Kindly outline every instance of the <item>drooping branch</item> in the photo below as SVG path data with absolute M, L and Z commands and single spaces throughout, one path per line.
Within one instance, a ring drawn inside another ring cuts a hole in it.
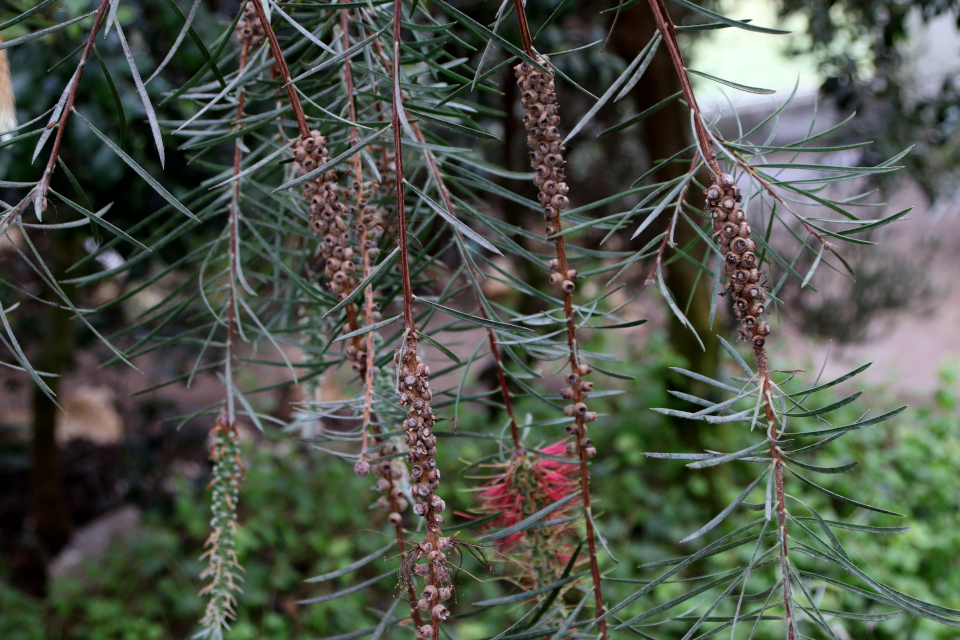
M 442 536 L 441 527 L 444 521 L 445 501 L 436 493 L 440 483 L 440 470 L 436 467 L 437 438 L 433 431 L 436 421 L 431 405 L 432 393 L 429 382 L 430 368 L 418 354 L 418 335 L 414 321 L 412 287 L 409 270 L 405 205 L 402 136 L 401 120 L 405 119 L 400 86 L 400 56 L 402 0 L 395 0 L 393 10 L 393 87 L 392 116 L 396 170 L 397 220 L 405 329 L 403 343 L 396 353 L 397 391 L 401 405 L 408 408 L 407 416 L 402 425 L 408 447 L 407 460 L 412 465 L 411 476 L 418 482 L 412 486 L 411 496 L 419 500 L 413 507 L 413 513 L 424 518 L 428 535 L 422 540 L 414 544 L 404 557 L 401 566 L 401 573 L 407 581 L 414 575 L 420 576 L 426 583 L 417 602 L 418 609 L 430 613 L 430 623 L 417 628 L 417 640 L 439 640 L 439 625 L 451 614 L 443 602 L 451 598 L 454 587 L 447 554 L 454 550 L 454 538 Z
M 518 424 L 513 407 L 512 396 L 507 381 L 506 374 L 495 331 L 491 327 L 486 327 L 489 347 L 497 368 L 499 386 L 503 403 L 509 419 L 512 439 L 515 451 L 519 451 L 523 448 Z M 453 202 L 444 180 L 434 153 L 426 147 L 423 152 L 427 160 L 430 172 L 445 205 L 452 215 L 455 211 Z M 485 320 L 490 318 L 482 302 L 482 293 L 479 288 L 479 275 L 473 263 L 463 252 L 466 243 L 459 229 L 453 229 L 459 238 L 458 249 L 470 272 L 478 307 L 481 315 Z M 374 42 L 382 65 L 389 76 L 393 77 L 392 64 L 384 52 L 380 42 L 377 38 Z M 426 143 L 426 139 L 418 122 L 410 122 L 410 127 L 419 143 Z M 401 91 L 400 96 L 401 100 L 407 99 L 405 92 Z
M 547 224 L 546 236 L 554 241 L 556 257 L 550 264 L 551 272 L 550 283 L 559 287 L 562 294 L 569 355 L 569 372 L 566 377 L 568 386 L 561 391 L 561 396 L 572 402 L 564 408 L 564 413 L 575 420 L 566 430 L 576 439 L 570 446 L 579 458 L 580 486 L 586 519 L 586 532 L 598 627 L 604 640 L 608 637 L 607 622 L 602 617 L 605 612 L 591 504 L 588 460 L 597 454 L 592 441 L 587 435 L 587 423 L 597 420 L 596 412 L 589 411 L 586 402 L 589 392 L 593 390 L 594 384 L 582 379 L 593 370 L 588 363 L 581 362 L 573 302 L 577 272 L 568 266 L 561 212 L 569 204 L 568 187 L 565 181 L 563 146 L 558 127 L 560 120 L 551 64 L 546 57 L 534 54 L 534 60 L 547 71 L 543 73 L 526 61 L 514 67 L 522 93 L 522 103 L 526 111 L 524 123 L 528 133 L 528 143 L 532 150 L 531 163 L 535 171 L 534 182 L 539 189 L 538 197 Z M 522 2 L 516 1 L 515 7 L 519 16 L 524 13 Z M 519 19 L 522 28 L 528 24 L 524 15 Z
M 206 550 L 201 559 L 207 558 L 207 567 L 200 576 L 211 580 L 200 593 L 210 595 L 201 624 L 207 636 L 216 637 L 229 621 L 236 618 L 236 592 L 240 591 L 241 578 L 238 572 L 242 570 L 235 547 L 237 508 L 241 480 L 245 473 L 240 455 L 234 400 L 234 381 L 233 370 L 236 362 L 237 292 L 240 276 L 238 235 L 241 181 L 236 178 L 230 188 L 230 199 L 228 209 L 228 254 L 226 339 L 224 345 L 224 374 L 226 398 L 223 409 L 211 433 L 214 443 L 211 449 L 210 458 L 214 464 L 210 486 L 211 492 L 212 529 L 205 545 Z M 246 66 L 251 41 L 258 36 L 252 29 L 246 31 L 238 26 L 241 44 L 239 71 L 241 75 Z M 237 132 L 242 131 L 245 95 L 241 84 L 237 91 L 234 127 Z M 240 174 L 244 144 L 239 134 L 235 140 L 234 157 L 232 173 L 235 178 Z
M 360 458 L 355 469 L 359 467 L 364 475 L 370 466 L 366 459 L 368 438 L 372 432 L 372 439 L 379 445 L 384 445 L 379 455 L 391 455 L 396 449 L 395 445 L 386 442 L 382 429 L 373 411 L 375 376 L 376 372 L 374 331 L 370 329 L 365 336 L 365 359 L 363 366 L 364 399 Z M 370 194 L 365 194 L 361 158 L 359 150 L 351 159 L 356 191 L 357 218 L 363 275 L 365 280 L 371 276 L 373 254 L 376 250 L 375 245 L 383 219 L 376 213 L 368 214 L 365 203 Z M 401 514 L 408 508 L 408 504 L 396 482 L 394 471 L 396 467 L 403 465 L 403 460 L 396 459 L 373 470 L 380 478 L 376 487 L 383 490 L 389 510 L 388 522 L 393 526 L 401 557 L 406 557 L 408 550 Z M 351 61 L 348 55 L 344 60 L 343 72 L 351 124 L 350 134 L 351 146 L 360 138 L 356 122 L 356 106 Z M 410 608 L 411 621 L 418 630 L 423 625 L 411 576 L 402 576 Z M 367 286 L 364 292 L 363 316 L 367 327 L 372 327 L 376 320 L 373 286 Z M 340 15 L 344 51 L 350 47 L 349 24 L 350 9 L 342 9 Z
M 711 217 L 714 233 L 724 257 L 725 270 L 728 276 L 727 289 L 732 295 L 735 315 L 741 324 L 740 330 L 741 338 L 751 344 L 756 359 L 770 451 L 773 462 L 774 482 L 774 499 L 776 504 L 778 539 L 783 587 L 783 598 L 788 640 L 795 640 L 795 621 L 790 593 L 790 570 L 788 554 L 785 497 L 783 482 L 783 457 L 778 443 L 780 432 L 773 404 L 773 386 L 767 363 L 766 340 L 771 331 L 770 323 L 762 320 L 767 295 L 762 284 L 758 268 L 760 264 L 746 212 L 740 206 L 742 196 L 733 176 L 722 172 L 718 179 L 706 191 L 706 213 Z

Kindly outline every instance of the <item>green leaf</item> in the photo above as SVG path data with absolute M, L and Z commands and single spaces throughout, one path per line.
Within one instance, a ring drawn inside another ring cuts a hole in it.
M 910 531 L 910 526 L 898 527 L 879 527 L 853 524 L 839 521 L 827 520 L 822 521 L 833 527 L 852 530 L 865 533 L 886 534 L 900 534 Z M 817 522 L 817 519 L 804 516 L 790 516 L 795 520 L 808 522 Z
M 696 531 L 680 541 L 681 545 L 697 538 L 710 531 L 723 521 L 732 511 L 744 501 L 757 485 L 767 474 L 770 470 L 769 466 L 763 473 L 759 476 L 732 502 L 720 513 L 709 522 Z
M 408 104 L 405 110 L 417 116 L 420 120 L 443 127 L 460 134 L 473 138 L 500 141 L 500 138 L 493 134 L 481 129 L 472 128 L 452 121 L 433 116 Z
M 627 95 L 636 85 L 642 77 L 652 61 L 655 55 L 662 38 L 658 32 L 652 40 L 648 44 L 643 51 L 647 53 L 642 63 L 614 100 L 618 101 Z
M 541 509 L 519 522 L 511 526 L 481 537 L 477 539 L 477 542 L 491 542 L 502 539 L 519 532 L 528 529 L 532 525 L 558 509 L 580 495 L 580 493 L 576 492 L 558 500 L 550 505 Z
M 852 403 L 862 395 L 862 391 L 859 391 L 838 401 L 824 407 L 817 409 L 792 413 L 786 413 L 785 416 L 790 417 L 808 417 L 817 416 L 825 414 Z
M 597 136 L 600 137 L 623 130 L 640 122 L 663 108 L 684 94 L 681 90 L 662 100 L 656 104 L 644 110 L 638 114 L 621 123 L 603 131 Z
M 476 607 L 490 607 L 524 601 L 545 593 L 555 590 L 578 579 L 587 573 L 586 571 L 579 574 L 561 579 L 533 590 L 522 592 L 514 595 L 482 601 L 474 603 Z
M 151 102 L 134 60 L 133 56 L 122 29 L 118 23 L 117 28 L 117 33 L 133 79 L 138 93 L 141 99 L 153 136 L 158 153 L 161 167 L 165 166 L 165 154 L 159 124 Z
M 439 304 L 427 300 L 415 295 L 414 298 L 432 308 L 469 323 L 494 329 L 514 333 L 532 333 L 533 329 L 516 325 L 505 323 L 467 314 Z
M 499 255 L 503 254 L 485 238 L 455 217 L 453 212 L 447 210 L 446 205 L 441 205 L 434 201 L 414 186 L 404 179 L 404 183 L 432 209 L 459 232 L 479 244 L 485 248 Z
M 54 33 L 94 15 L 98 11 L 92 11 L 75 18 L 58 23 L 52 26 L 8 41 L 0 42 L 0 50 L 9 48 Z
M 459 358 L 455 354 L 440 343 L 429 336 L 426 333 L 420 332 L 419 337 L 427 341 L 452 361 L 458 365 L 462 365 L 463 364 Z
M 394 546 L 395 541 L 391 540 L 387 545 L 340 569 L 324 574 L 306 579 L 305 582 L 310 583 L 322 582 L 338 578 L 351 573 L 368 564 L 377 558 L 380 557 Z
M 790 34 L 791 32 L 777 29 L 762 27 L 756 25 L 750 24 L 746 21 L 740 21 L 732 19 L 707 9 L 687 0 L 673 0 L 678 4 L 684 7 L 707 17 L 718 21 L 729 26 L 755 32 L 774 35 L 781 35 Z
M 801 476 L 787 466 L 786 468 L 796 477 L 802 482 L 818 490 L 834 499 L 865 509 L 899 517 L 904 517 L 903 514 L 884 509 L 854 500 L 833 492 Z
M 0 23 L 0 31 L 4 30 L 19 23 L 44 9 L 59 0 L 43 0 L 31 8 L 15 17 L 3 23 Z
M 694 74 L 735 89 L 741 91 L 754 94 L 769 95 L 776 93 L 775 90 L 768 89 L 749 86 L 740 84 L 727 80 L 702 72 L 687 67 L 687 71 Z
M 852 470 L 860 463 L 856 461 L 837 467 L 825 467 L 807 464 L 786 455 L 784 457 L 792 463 L 803 469 L 813 472 L 828 474 L 840 474 Z
M 193 19 L 199 5 L 199 0 L 196 0 L 187 17 L 186 18 L 174 0 L 167 0 L 168 5 L 172 8 L 179 18 L 183 23 L 183 28 L 190 36 L 192 40 L 204 58 L 206 66 L 210 67 L 221 87 L 225 88 L 227 84 L 215 60 L 206 47 L 202 39 L 192 26 Z M 168 60 L 172 58 L 183 38 L 182 31 L 167 56 L 151 77 L 151 79 L 159 73 L 166 65 Z M 220 51 L 215 55 L 219 56 Z
M 334 342 L 338 342 L 369 333 L 380 329 L 391 324 L 402 317 L 401 313 L 387 319 L 386 319 L 339 336 L 332 341 Z
M 815 431 L 805 431 L 792 432 L 791 436 L 796 438 L 807 437 L 817 437 L 826 436 L 844 433 L 848 431 L 857 430 L 883 422 L 897 416 L 907 408 L 905 405 L 899 408 L 871 419 L 856 422 L 845 426 L 819 430 Z
M 98 47 L 94 45 L 93 49 L 104 75 L 112 95 L 117 112 L 117 120 L 120 130 L 120 148 L 126 147 L 127 127 L 127 120 L 121 98 L 107 66 L 104 61 L 99 51 Z
M 163 187 L 145 170 L 111 140 L 95 127 L 74 108 L 73 111 L 90 129 L 99 138 L 119 157 L 144 180 L 165 200 L 176 209 L 189 217 L 195 221 L 199 222 L 199 219 L 192 213 L 178 200 Z
M 567 135 L 563 141 L 563 144 L 567 144 L 586 124 L 590 122 L 599 111 L 614 95 L 619 88 L 626 82 L 637 67 L 643 62 L 652 47 L 655 51 L 656 46 L 659 42 L 660 36 L 658 32 L 610 86 Z M 642 67 L 645 71 L 646 66 Z
M 337 592 L 323 596 L 302 600 L 297 603 L 302 605 L 317 604 L 338 599 L 356 592 L 361 591 L 372 585 L 377 583 L 387 577 L 396 575 L 396 571 L 392 569 L 385 573 Z

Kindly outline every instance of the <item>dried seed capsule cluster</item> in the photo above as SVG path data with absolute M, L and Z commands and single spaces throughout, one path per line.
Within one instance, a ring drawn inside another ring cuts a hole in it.
M 245 44 L 251 48 L 258 47 L 263 43 L 265 33 L 263 25 L 251 3 L 247 2 L 244 7 L 243 12 L 243 17 L 236 23 L 236 38 L 242 45 Z
M 549 237 L 561 229 L 560 214 L 569 204 L 568 189 L 565 179 L 563 150 L 559 128 L 560 121 L 554 83 L 554 78 L 548 58 L 538 54 L 536 60 L 547 72 L 541 71 L 527 62 L 523 62 L 515 67 L 518 85 L 522 92 L 522 104 L 526 111 L 523 121 L 528 133 L 527 141 L 531 149 L 531 164 L 535 171 L 534 182 L 539 190 L 538 198 L 547 224 L 546 233 Z M 573 292 L 576 270 L 565 270 L 559 261 L 551 261 L 551 283 L 560 286 L 567 292 Z
M 381 187 L 380 183 L 370 182 L 359 183 L 355 181 L 347 191 L 347 200 L 352 204 L 347 208 L 348 218 L 354 222 L 354 230 L 363 250 L 367 252 L 372 262 L 378 257 L 380 252 L 378 241 L 384 232 L 384 212 L 382 207 L 371 205 L 369 201 L 369 195 L 377 192 Z
M 347 210 L 339 198 L 336 169 L 332 169 L 305 183 L 302 195 L 309 204 L 309 212 L 313 234 L 323 237 L 321 252 L 326 261 L 325 270 L 331 292 L 343 298 L 356 286 L 356 266 L 354 249 L 350 245 L 350 232 L 346 220 Z M 301 173 L 307 173 L 329 162 L 326 139 L 315 129 L 295 143 L 293 154 Z
M 411 492 L 414 499 L 413 513 L 426 519 L 428 536 L 412 548 L 406 562 L 408 575 L 412 573 L 426 582 L 417 604 L 422 611 L 431 613 L 432 622 L 417 628 L 417 637 L 422 640 L 433 638 L 436 624 L 449 617 L 449 612 L 442 602 L 450 598 L 452 591 L 451 573 L 446 561 L 447 553 L 454 547 L 452 538 L 441 536 L 440 527 L 444 521 L 442 513 L 445 509 L 445 503 L 436 492 L 441 477 L 436 461 L 436 436 L 432 433 L 436 422 L 430 402 L 432 398 L 429 382 L 429 367 L 417 353 L 417 336 L 411 332 L 406 338 L 403 351 L 398 351 L 395 360 L 397 367 L 398 382 L 397 393 L 403 406 L 408 407 L 407 417 L 402 424 L 406 444 L 409 449 L 405 460 L 410 464 Z
M 590 393 L 594 388 L 594 383 L 581 379 L 592 372 L 592 367 L 584 362 L 577 366 L 577 371 L 568 373 L 566 377 L 567 386 L 561 389 L 561 398 L 574 401 L 564 407 L 564 414 L 569 417 L 574 418 L 575 422 L 566 426 L 566 432 L 576 438 L 565 447 L 569 455 L 576 455 L 582 449 L 584 457 L 588 459 L 594 457 L 597 452 L 592 439 L 587 436 L 587 424 L 597 420 L 597 413 L 589 410 L 585 401 Z
M 413 507 L 414 514 L 427 519 L 428 530 L 436 531 L 443 522 L 442 514 L 446 504 L 435 492 L 439 485 L 440 473 L 436 463 L 436 437 L 433 433 L 435 419 L 430 402 L 432 395 L 429 385 L 429 368 L 417 354 L 417 338 L 411 334 L 407 339 L 403 353 L 398 352 L 396 357 L 399 379 L 397 392 L 400 397 L 400 403 L 408 408 L 407 418 L 402 423 L 406 444 L 409 449 L 405 458 L 411 466 L 412 496 L 418 501 Z
M 367 195 L 378 187 L 375 183 L 355 181 L 345 194 L 350 204 L 342 209 L 343 213 L 333 219 L 337 225 L 335 232 L 326 234 L 320 249 L 326 258 L 325 272 L 330 281 L 331 290 L 342 298 L 351 292 L 362 275 L 363 265 L 363 254 L 367 253 L 367 259 L 372 263 L 379 254 L 378 239 L 383 233 L 383 216 L 380 208 L 370 205 Z M 364 336 L 355 336 L 345 348 L 345 353 L 352 364 L 353 370 L 362 374 L 367 364 L 366 341 Z M 379 305 L 374 303 L 373 322 L 381 320 Z M 348 318 L 355 319 L 357 314 L 355 305 L 349 305 Z M 345 221 L 346 231 L 336 233 L 339 229 L 338 219 Z M 353 319 L 350 326 L 353 331 L 360 327 Z M 342 259 L 338 259 L 338 246 L 343 246 Z M 346 276 L 339 285 L 337 280 L 341 272 Z M 343 243 L 338 245 L 333 244 L 334 239 Z
M 743 339 L 751 342 L 755 348 L 763 347 L 770 330 L 769 322 L 760 321 L 765 309 L 766 294 L 760 284 L 759 264 L 746 215 L 741 207 L 742 195 L 732 174 L 724 173 L 706 191 L 706 213 L 712 218 L 714 233 L 724 257 L 725 270 L 728 276 L 727 289 L 732 292 L 736 317 L 741 323 L 740 334 Z
M 398 447 L 394 443 L 388 442 L 375 454 L 371 464 L 363 456 L 354 467 L 355 472 L 362 477 L 371 472 L 377 477 L 376 490 L 383 494 L 377 501 L 378 508 L 389 512 L 388 521 L 395 526 L 401 524 L 402 513 L 408 509 L 409 503 L 405 493 L 399 482 L 404 476 L 405 469 L 402 459 L 389 457 L 395 455 L 398 451 Z M 389 458 L 384 460 L 380 458 Z

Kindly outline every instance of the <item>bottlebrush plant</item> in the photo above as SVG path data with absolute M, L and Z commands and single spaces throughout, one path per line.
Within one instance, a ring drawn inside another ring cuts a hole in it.
M 833 388 L 866 368 L 830 381 L 776 368 L 787 360 L 775 327 L 781 289 L 792 282 L 811 289 L 820 266 L 845 270 L 841 247 L 905 216 L 863 217 L 861 196 L 840 195 L 832 185 L 894 170 L 900 155 L 872 168 L 819 164 L 817 157 L 862 146 L 816 146 L 842 124 L 775 147 L 767 136 L 789 99 L 750 130 L 728 131 L 700 110 L 672 17 L 662 0 L 648 0 L 656 32 L 632 35 L 650 42 L 594 95 L 574 82 L 563 63 L 565 52 L 537 49 L 572 3 L 547 2 L 535 33 L 525 13 L 538 3 L 502 2 L 491 24 L 459 4 L 438 0 L 324 2 L 249 0 L 206 43 L 194 30 L 199 0 L 178 9 L 183 30 L 170 49 L 196 45 L 206 62 L 196 76 L 161 91 L 145 82 L 117 13 L 135 0 L 101 0 L 86 14 L 5 41 L 3 48 L 43 46 L 37 39 L 78 24 L 87 33 L 73 77 L 46 113 L 15 128 L 3 146 L 31 145 L 42 162 L 33 182 L 0 182 L 17 200 L 3 206 L 0 233 L 23 236 L 11 245 L 55 292 L 51 302 L 93 330 L 127 367 L 151 352 L 188 354 L 190 364 L 166 383 L 180 386 L 210 374 L 222 381 L 224 398 L 200 412 L 211 424 L 212 515 L 202 593 L 208 604 L 198 635 L 222 638 L 242 609 L 242 556 L 236 549 L 244 474 L 237 424 L 282 431 L 324 453 L 324 464 L 348 464 L 369 482 L 369 493 L 316 495 L 316 528 L 324 529 L 324 499 L 371 506 L 368 536 L 386 545 L 361 558 L 336 558 L 338 569 L 312 579 L 318 593 L 301 606 L 360 598 L 379 621 L 336 638 L 494 637 L 498 639 L 553 638 L 844 638 L 903 613 L 958 627 L 960 611 L 921 601 L 871 577 L 845 550 L 846 529 L 870 535 L 900 533 L 901 527 L 828 518 L 815 509 L 821 499 L 891 516 L 897 513 L 831 491 L 829 475 L 853 471 L 856 462 L 826 467 L 816 456 L 833 440 L 898 416 L 864 409 L 859 420 L 835 425 L 829 414 L 857 400 L 857 393 L 832 401 Z M 688 316 L 692 291 L 670 289 L 665 273 L 686 260 L 714 287 L 709 315 L 734 375 L 677 369 L 707 391 L 672 393 L 689 408 L 647 408 L 679 420 L 709 423 L 740 450 L 647 452 L 664 471 L 676 459 L 697 470 L 726 464 L 751 478 L 737 497 L 676 547 L 684 553 L 638 568 L 619 563 L 603 531 L 604 488 L 590 472 L 603 458 L 623 454 L 593 441 L 612 422 L 603 400 L 622 391 L 617 330 L 640 326 L 631 303 L 639 296 L 657 299 L 701 341 Z M 644 76 L 656 55 L 670 57 L 681 91 L 611 128 L 622 132 L 675 100 L 683 100 L 692 135 L 675 156 L 657 161 L 630 186 L 589 202 L 577 195 L 592 180 L 568 149 L 612 103 L 645 90 Z M 119 42 L 161 165 L 171 143 L 208 177 L 191 192 L 173 193 L 114 140 L 113 125 L 87 119 L 74 101 L 98 42 Z M 64 134 L 83 127 L 138 174 L 165 203 L 125 229 L 111 223 L 105 203 L 91 203 L 60 152 Z M 34 238 L 86 226 L 102 240 L 63 274 L 52 275 Z M 90 317 L 160 284 L 166 293 L 114 336 L 100 335 Z M 279 367 L 305 393 L 288 420 L 266 412 L 264 398 L 279 386 L 257 380 L 250 365 Z M 497 166 L 498 134 L 519 119 L 525 128 L 532 172 Z M 134 272 L 148 275 L 96 310 L 77 306 L 67 293 Z M 687 31 L 736 28 L 770 35 L 783 32 L 727 17 L 686 0 L 674 0 L 692 16 Z M 4 343 L 19 368 L 53 398 L 45 373 L 34 368 L 12 328 L 16 305 L 3 303 Z M 455 511 L 447 477 L 474 475 L 470 503 Z M 57 0 L 47 0 L 3 24 L 32 23 Z M 190 115 L 174 122 L 158 116 L 159 104 L 174 101 Z M 634 2 L 588 4 L 606 17 L 639 5 Z M 652 174 L 673 164 L 687 169 L 660 183 Z M 170 265 L 157 258 L 166 246 L 186 247 Z M 342 397 L 320 393 L 331 378 L 342 382 Z M 89 266 L 109 253 L 122 259 L 102 270 Z M 505 114 L 489 97 L 515 95 Z M 476 381 L 482 363 L 489 364 L 489 387 Z M 845 593 L 854 597 L 861 610 L 841 610 Z M 764 91 L 708 76 L 734 89 Z M 565 105 L 592 103 L 583 114 Z M 500 91 L 505 74 L 517 88 Z

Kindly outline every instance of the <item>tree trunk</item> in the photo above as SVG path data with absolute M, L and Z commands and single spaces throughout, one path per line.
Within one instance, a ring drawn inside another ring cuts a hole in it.
M 699 267 L 680 257 L 665 269 L 665 285 L 676 297 L 681 310 L 685 309 L 690 292 L 695 288 L 686 316 L 706 347 L 702 349 L 691 331 L 671 314 L 668 329 L 673 348 L 686 359 L 689 369 L 714 378 L 718 368 L 718 342 L 715 329 L 710 325 L 711 294 L 709 277 L 704 274 L 697 281 Z M 677 100 L 641 122 L 644 146 L 651 161 L 670 157 L 692 143 L 688 110 Z M 610 43 L 623 60 L 633 60 L 657 29 L 648 3 L 641 3 L 621 13 Z M 666 49 L 661 47 L 646 71 L 640 85 L 643 90 L 633 91 L 639 112 L 654 105 L 681 89 Z M 669 163 L 661 166 L 654 174 L 656 181 L 667 181 L 685 173 L 689 166 L 681 163 Z M 677 246 L 682 247 L 696 238 L 695 232 L 682 218 L 673 233 Z M 706 394 L 705 386 L 683 377 L 684 392 Z M 702 203 L 702 195 L 691 188 L 687 200 L 694 203 Z
M 44 562 L 41 584 L 46 582 L 46 565 L 68 542 L 71 532 L 71 523 L 66 504 L 60 464 L 60 452 L 56 439 L 56 421 L 60 407 L 37 387 L 33 388 L 33 436 L 31 450 L 31 512 L 36 536 Z M 69 368 L 74 344 L 73 312 L 59 306 L 45 306 L 42 312 L 42 330 L 40 348 L 32 364 L 39 371 L 53 374 L 57 377 L 46 377 L 45 381 L 54 394 L 58 394 L 63 372 Z M 73 263 L 76 250 L 76 235 L 57 233 L 50 236 L 50 266 L 53 276 L 59 280 L 65 276 L 66 268 Z M 56 293 L 47 288 L 43 296 L 47 302 L 61 303 Z M 67 295 L 72 295 L 70 289 L 66 288 Z

